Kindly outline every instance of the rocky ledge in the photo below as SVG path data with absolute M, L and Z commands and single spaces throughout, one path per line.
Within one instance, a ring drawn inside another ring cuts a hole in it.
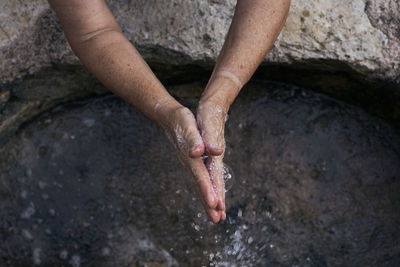
M 398 103 L 400 98 L 400 3 L 396 0 L 337 0 L 293 1 L 287 23 L 273 48 L 264 61 L 257 76 L 266 79 L 285 81 L 309 87 L 361 105 L 365 108 L 399 124 L 400 110 Z M 88 75 L 70 49 L 55 15 L 45 0 L 0 1 L 0 138 L 13 132 L 23 122 L 54 105 L 76 98 L 93 94 L 92 87 L 97 92 L 107 92 L 100 86 L 92 86 L 97 82 Z M 233 15 L 235 1 L 206 0 L 186 1 L 182 0 L 162 1 L 149 0 L 127 1 L 106 1 L 121 25 L 125 34 L 135 45 L 164 82 L 172 81 L 176 84 L 178 78 L 197 80 L 207 77 L 222 45 Z M 57 92 L 50 88 L 60 88 Z
M 286 25 L 279 39 L 263 64 L 279 63 L 290 64 L 300 63 L 305 64 L 317 64 L 322 68 L 334 69 L 341 63 L 361 74 L 400 82 L 400 31 L 399 27 L 400 17 L 400 3 L 395 0 L 337 0 L 298 1 L 294 0 Z M 146 59 L 155 63 L 171 65 L 191 64 L 195 63 L 212 64 L 221 48 L 232 17 L 236 1 L 205 0 L 187 1 L 182 0 L 164 1 L 145 0 L 133 1 L 114 1 L 106 1 L 121 25 L 127 37 L 139 48 Z M 63 35 L 54 13 L 45 0 L 1 1 L 0 6 L 0 56 L 2 60 L 0 66 L 0 79 L 3 83 L 29 73 L 34 73 L 44 67 L 56 64 L 79 64 L 77 59 L 72 53 Z

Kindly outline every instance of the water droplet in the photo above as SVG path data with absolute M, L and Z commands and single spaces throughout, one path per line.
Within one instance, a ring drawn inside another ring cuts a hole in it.
M 66 260 L 68 257 L 68 251 L 64 249 L 65 250 L 62 250 L 59 254 L 59 258 L 63 260 Z
M 240 208 L 238 212 L 238 217 L 242 217 L 242 210 Z
M 88 118 L 84 118 L 86 119 L 83 119 L 83 124 L 88 127 L 92 127 L 95 123 L 95 119 Z
M 33 264 L 36 265 L 40 265 L 41 263 L 40 257 L 41 249 L 42 248 L 35 248 L 33 251 Z
M 211 253 L 209 255 L 209 259 L 211 262 L 214 258 L 214 255 L 215 254 Z
M 23 229 L 22 232 L 23 237 L 27 239 L 28 240 L 32 240 L 33 238 L 32 234 L 26 229 Z
M 44 189 L 47 185 L 45 182 L 41 181 L 38 182 L 38 186 L 40 189 Z
M 101 254 L 103 256 L 108 256 L 110 253 L 110 249 L 108 247 L 104 247 L 103 249 L 102 247 Z
M 230 190 L 232 187 L 234 183 L 234 177 L 233 172 L 230 166 L 225 163 L 223 165 L 223 175 L 225 186 L 225 190 L 226 192 Z
M 51 216 L 55 216 L 56 213 L 54 209 L 49 209 L 49 211 L 48 211 Z
M 73 267 L 80 267 L 80 265 L 81 259 L 79 255 L 73 255 L 70 260 L 69 262 L 72 266 Z
M 35 212 L 35 208 L 33 203 L 31 202 L 29 206 L 30 207 L 28 207 L 21 213 L 20 217 L 23 219 L 30 219 L 30 218 Z
M 26 199 L 27 198 L 27 194 L 28 194 L 26 190 L 22 190 L 21 193 L 21 198 Z

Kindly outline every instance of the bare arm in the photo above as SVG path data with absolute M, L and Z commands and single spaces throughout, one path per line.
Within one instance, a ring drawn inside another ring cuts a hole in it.
M 195 119 L 191 111 L 184 107 L 171 97 L 132 44 L 124 37 L 118 24 L 103 0 L 48 0 L 57 14 L 61 22 L 65 34 L 74 52 L 85 66 L 109 89 L 120 96 L 162 127 L 175 145 L 180 160 L 192 174 L 194 178 L 194 184 L 206 212 L 214 222 L 218 222 L 221 217 L 220 211 L 216 210 L 217 198 L 211 183 L 208 171 L 200 157 L 204 151 L 204 145 L 198 130 Z
M 290 0 L 238 0 L 234 15 L 226 40 L 218 58 L 211 78 L 203 95 L 203 99 L 214 98 L 220 102 L 226 109 L 232 103 L 242 87 L 251 77 L 277 38 L 284 24 L 289 10 Z
M 120 28 L 106 4 L 103 0 L 49 0 L 50 4 L 57 14 L 61 22 L 63 29 L 72 49 L 86 67 L 109 89 L 137 108 L 153 121 L 159 121 L 153 108 L 158 104 L 162 104 L 166 105 L 170 108 L 176 108 L 180 105 L 175 99 L 170 96 L 134 47 L 125 37 L 122 33 Z
M 279 34 L 283 26 L 287 16 L 290 4 L 290 0 L 238 0 L 233 19 L 226 40 L 218 58 L 211 77 L 208 83 L 200 101 L 197 112 L 197 119 L 204 143 L 206 152 L 209 156 L 207 160 L 207 167 L 215 188 L 224 203 L 225 197 L 222 175 L 223 159 L 225 147 L 224 134 L 225 118 L 230 106 L 243 86 L 250 78 L 269 50 L 272 46 Z

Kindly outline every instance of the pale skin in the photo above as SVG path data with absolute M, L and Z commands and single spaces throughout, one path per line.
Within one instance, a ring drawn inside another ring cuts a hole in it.
M 226 219 L 225 192 L 223 183 L 222 170 L 225 147 L 224 132 L 226 114 L 242 87 L 250 78 L 277 38 L 286 19 L 291 0 L 238 0 L 232 22 L 223 47 L 218 58 L 211 77 L 202 95 L 195 115 L 172 97 L 157 78 L 135 48 L 122 33 L 121 29 L 103 0 L 48 0 L 60 19 L 65 34 L 72 49 L 86 67 L 110 90 L 135 107 L 161 127 L 169 137 L 177 150 L 179 160 L 192 174 L 194 185 L 204 209 L 211 221 L 216 223 Z M 201 158 L 204 154 L 208 156 L 205 164 Z

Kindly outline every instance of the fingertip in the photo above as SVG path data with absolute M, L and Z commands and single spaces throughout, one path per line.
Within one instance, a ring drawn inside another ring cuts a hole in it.
M 207 154 L 213 156 L 218 156 L 223 154 L 223 149 L 216 147 L 218 146 L 212 145 L 207 145 L 206 148 Z
M 201 157 L 204 153 L 204 145 L 198 144 L 200 145 L 197 145 L 193 148 L 190 150 L 189 155 L 192 158 L 196 158 Z
M 221 220 L 226 220 L 226 213 L 227 212 L 223 211 L 221 213 Z
M 218 223 L 220 220 L 220 213 L 217 211 L 213 209 L 209 211 L 209 216 L 212 222 L 214 223 Z
M 224 211 L 226 210 L 226 207 L 224 201 L 223 201 L 219 199 L 218 204 L 219 205 L 217 205 L 219 210 Z
M 206 202 L 209 207 L 209 208 L 214 209 L 217 207 L 219 201 L 218 200 L 214 194 L 209 193 L 207 196 Z

